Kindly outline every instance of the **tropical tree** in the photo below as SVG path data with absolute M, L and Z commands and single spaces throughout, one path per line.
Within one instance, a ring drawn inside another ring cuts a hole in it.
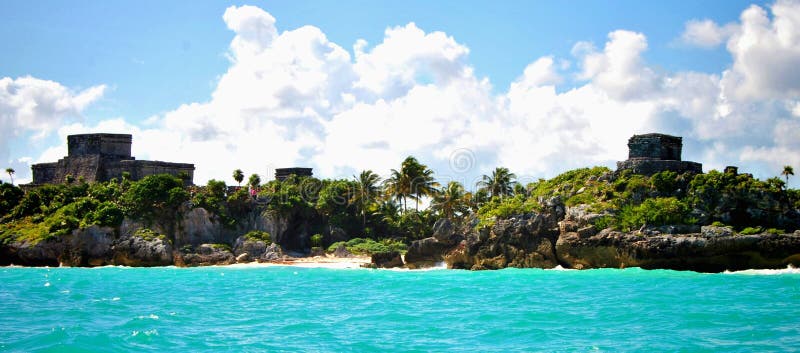
M 783 170 L 781 174 L 784 176 L 785 176 L 786 180 L 787 188 L 788 186 L 788 179 L 790 175 L 794 175 L 793 169 L 791 166 L 787 165 L 786 165 Z M 12 182 L 13 184 L 13 180 L 12 178 Z M 8 173 L 8 168 L 7 171 Z
M 384 183 L 386 193 L 391 196 L 402 201 L 404 210 L 407 210 L 407 199 L 410 198 L 416 201 L 416 205 L 415 209 L 418 211 L 420 198 L 424 196 L 433 196 L 436 192 L 436 188 L 440 185 L 433 179 L 433 171 L 426 166 L 420 163 L 413 157 L 409 155 L 402 163 L 399 171 L 394 169 L 391 170 L 391 175 Z
M 259 175 L 257 174 L 252 174 L 249 178 L 248 180 L 248 184 L 251 188 L 256 189 L 258 188 L 261 183 L 261 180 Z
M 379 194 L 379 188 L 378 184 L 380 180 L 379 176 L 370 170 L 366 170 L 361 172 L 359 176 L 356 179 L 356 185 L 357 189 L 353 196 L 351 203 L 357 205 L 362 217 L 362 227 L 366 228 L 366 212 L 370 205 L 374 203 Z
M 407 179 L 407 176 L 403 174 L 398 170 L 392 169 L 390 173 L 390 177 L 385 180 L 383 184 L 385 193 L 388 197 L 393 198 L 402 203 L 404 212 L 407 209 L 406 204 L 406 198 L 411 196 L 410 183 Z
M 493 171 L 491 176 L 483 175 L 482 180 L 477 183 L 478 187 L 487 191 L 492 197 L 499 196 L 501 199 L 505 196 L 509 196 L 513 194 L 513 188 L 516 183 L 516 175 L 510 172 L 508 168 L 502 167 L 498 167 Z
M 455 181 L 450 181 L 447 185 L 440 190 L 433 198 L 431 206 L 433 210 L 438 212 L 440 216 L 448 219 L 452 219 L 457 215 L 464 215 L 469 209 L 468 201 L 466 195 L 463 185 Z
M 241 169 L 235 169 L 233 173 L 233 178 L 237 183 L 240 187 L 242 182 L 244 178 L 244 175 Z
M 13 175 L 15 174 L 15 170 L 12 168 L 6 168 L 5 171 L 9 175 L 11 179 L 11 183 L 12 185 L 14 184 Z

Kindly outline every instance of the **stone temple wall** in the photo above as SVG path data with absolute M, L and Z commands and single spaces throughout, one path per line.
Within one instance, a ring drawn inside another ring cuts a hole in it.
M 629 149 L 629 159 L 637 159 L 639 158 L 661 160 L 673 160 L 680 161 L 682 150 L 682 138 L 663 134 L 647 134 L 643 135 L 635 135 L 629 139 L 628 145 Z
M 72 157 L 76 156 L 91 155 L 98 155 L 110 157 L 125 158 L 131 158 L 131 154 L 132 136 L 128 134 L 83 134 L 79 135 L 72 135 L 68 136 L 68 155 Z
M 299 177 L 309 177 L 313 176 L 312 168 L 307 168 L 296 167 L 292 168 L 277 168 L 275 171 L 275 179 L 281 181 L 285 180 L 287 178 L 291 175 L 295 175 Z
M 702 164 L 694 162 L 681 160 L 682 144 L 682 137 L 659 134 L 646 134 L 644 135 L 635 135 L 629 139 L 628 145 L 629 149 L 629 158 L 625 161 L 617 162 L 617 173 L 627 170 L 635 174 L 650 175 L 664 171 L 672 171 L 680 174 L 685 173 L 691 173 L 698 174 L 702 173 Z
M 69 155 L 54 163 L 44 163 L 32 165 L 33 185 L 63 183 L 69 174 L 76 180 L 82 179 L 87 182 L 94 182 L 107 181 L 113 178 L 121 178 L 124 173 L 129 173 L 132 180 L 138 180 L 149 175 L 166 173 L 177 176 L 187 176 L 184 180 L 187 185 L 193 185 L 194 164 L 138 160 L 131 156 L 131 147 L 132 139 L 131 135 L 119 134 L 86 134 L 68 136 L 68 145 Z

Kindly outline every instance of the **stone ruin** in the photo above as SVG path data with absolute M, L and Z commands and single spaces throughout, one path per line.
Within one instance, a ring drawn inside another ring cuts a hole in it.
M 662 171 L 672 171 L 681 174 L 686 172 L 699 174 L 702 173 L 702 164 L 695 162 L 681 160 L 682 144 L 682 137 L 668 135 L 655 133 L 649 134 L 635 135 L 630 138 L 628 142 L 629 152 L 628 160 L 617 162 L 617 173 L 629 169 L 632 173 L 645 175 L 649 176 Z
M 107 181 L 113 178 L 121 179 L 124 172 L 129 173 L 132 180 L 139 180 L 149 175 L 166 173 L 183 178 L 186 185 L 193 185 L 194 164 L 155 161 L 137 160 L 131 156 L 132 135 L 126 134 L 100 134 L 84 134 L 68 136 L 68 155 L 56 162 L 36 164 L 32 165 L 33 182 L 28 186 L 63 183 L 69 174 L 76 180 L 81 178 L 86 182 L 98 182 Z
M 277 168 L 275 171 L 275 180 L 282 181 L 286 179 L 291 175 L 295 175 L 299 177 L 313 177 L 312 168 L 292 167 L 294 168 Z

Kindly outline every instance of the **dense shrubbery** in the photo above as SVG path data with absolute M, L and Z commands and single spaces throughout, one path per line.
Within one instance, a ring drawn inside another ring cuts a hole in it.
M 797 228 L 796 218 L 791 218 L 792 211 L 800 208 L 800 190 L 785 190 L 785 183 L 777 177 L 762 181 L 745 174 L 723 173 L 717 171 L 696 175 L 661 172 L 650 177 L 623 172 L 616 175 L 606 167 L 585 168 L 569 171 L 548 180 L 543 179 L 525 186 L 516 183 L 514 174 L 504 168 L 498 168 L 489 176 L 484 176 L 475 192 L 468 192 L 460 183 L 452 182 L 439 189 L 430 170 L 412 158 L 407 158 L 400 170 L 392 170 L 391 177 L 381 183 L 380 177 L 371 171 L 365 171 L 351 179 L 326 180 L 292 176 L 282 181 L 274 180 L 262 185 L 258 175 L 251 175 L 246 188 L 228 188 L 223 181 L 211 180 L 206 186 L 186 188 L 182 179 L 167 175 L 152 175 L 133 183 L 127 175 L 120 181 L 88 184 L 79 180 L 64 185 L 46 185 L 24 193 L 16 186 L 0 183 L 0 237 L 4 241 L 15 239 L 35 241 L 67 234 L 73 230 L 94 225 L 117 227 L 125 217 L 150 222 L 173 224 L 184 204 L 211 211 L 224 226 L 234 227 L 260 205 L 278 216 L 304 224 L 304 232 L 319 234 L 296 246 L 321 248 L 329 242 L 334 229 L 342 229 L 346 236 L 358 235 L 364 238 L 345 245 L 366 254 L 398 246 L 396 239 L 407 244 L 414 240 L 430 236 L 436 219 L 446 217 L 458 223 L 474 221 L 480 227 L 491 225 L 497 220 L 541 210 L 551 200 L 562 200 L 566 206 L 588 205 L 588 212 L 602 214 L 594 220 L 596 228 L 612 227 L 622 230 L 634 230 L 646 225 L 693 224 L 704 225 L 719 222 L 731 225 L 745 234 L 751 234 Z M 431 208 L 417 210 L 417 199 L 431 197 Z M 249 232 L 248 238 L 270 240 L 269 234 Z M 259 190 L 255 198 L 248 192 L 248 188 Z
M 264 231 L 252 230 L 245 234 L 244 237 L 249 240 L 254 241 L 261 241 L 266 243 L 267 244 L 271 244 L 272 242 L 270 233 Z
M 389 239 L 382 239 L 381 241 L 377 241 L 367 238 L 353 238 L 346 242 L 336 242 L 329 246 L 328 252 L 334 252 L 339 246 L 344 245 L 349 252 L 358 255 L 370 255 L 376 253 L 395 251 L 402 253 L 406 252 L 407 248 L 406 244 L 400 241 Z
M 776 177 L 761 181 L 748 174 L 723 173 L 713 170 L 706 174 L 679 174 L 668 171 L 657 173 L 650 177 L 623 172 L 618 175 L 612 175 L 611 171 L 603 167 L 595 167 L 569 171 L 549 180 L 541 180 L 527 186 L 529 196 L 525 197 L 520 194 L 511 198 L 489 200 L 478 210 L 479 226 L 491 225 L 496 218 L 507 218 L 515 215 L 540 209 L 543 202 L 552 197 L 560 197 L 567 206 L 587 204 L 590 211 L 607 215 L 594 220 L 597 228 L 611 227 L 623 230 L 637 229 L 644 225 L 653 226 L 673 224 L 691 224 L 706 225 L 718 221 L 741 228 L 761 226 L 770 227 L 797 227 L 797 224 L 786 224 L 785 213 L 800 206 L 800 193 L 796 190 L 784 190 L 785 183 Z
M 6 242 L 16 239 L 22 241 L 36 242 L 54 237 L 70 234 L 72 230 L 93 225 L 108 226 L 114 227 L 119 225 L 124 217 L 123 208 L 118 204 L 122 191 L 122 186 L 115 182 L 90 184 L 83 183 L 64 185 L 46 185 L 28 192 L 20 198 L 3 198 L 3 202 L 6 206 L 0 216 L 4 220 L 0 227 L 0 237 Z M 12 195 L 19 195 L 19 192 L 5 190 Z

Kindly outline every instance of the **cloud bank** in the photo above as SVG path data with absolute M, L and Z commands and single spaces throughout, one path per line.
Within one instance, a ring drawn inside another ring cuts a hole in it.
M 187 103 L 149 120 L 141 127 L 116 118 L 92 127 L 77 123 L 60 128 L 59 134 L 106 131 L 134 133 L 134 153 L 140 158 L 196 163 L 196 183 L 215 178 L 232 182 L 231 173 L 236 168 L 270 179 L 273 167 L 310 166 L 323 177 L 348 177 L 365 168 L 384 174 L 397 167 L 405 156 L 412 155 L 432 167 L 440 178 L 460 180 L 471 187 L 477 177 L 501 165 L 526 178 L 549 177 L 576 166 L 608 165 L 627 156 L 626 140 L 635 133 L 660 132 L 684 136 L 684 158 L 703 162 L 706 170 L 733 164 L 764 178 L 778 174 L 784 164 L 800 166 L 800 71 L 795 68 L 800 61 L 800 3 L 780 0 L 767 9 L 753 5 L 742 12 L 739 22 L 721 25 L 709 20 L 690 20 L 679 40 L 706 48 L 725 43 L 733 64 L 722 73 L 666 72 L 649 65 L 643 56 L 648 47 L 646 34 L 623 30 L 609 32 L 606 43 L 576 43 L 569 58 L 536 57 L 508 88 L 493 89 L 489 78 L 477 77 L 469 62 L 469 47 L 443 32 L 427 32 L 413 23 L 386 29 L 382 42 L 372 45 L 361 39 L 348 50 L 328 40 L 324 32 L 313 26 L 280 31 L 273 16 L 256 6 L 229 7 L 222 18 L 234 35 L 227 53 L 230 63 L 208 101 Z M 3 125 L 21 129 L 18 120 L 31 121 L 35 127 L 59 123 L 63 116 L 75 114 L 102 94 L 103 85 L 78 93 L 65 93 L 41 114 L 19 102 L 12 109 L 0 102 Z M 49 149 L 40 159 L 53 160 L 65 147 Z M 0 80 L 0 95 L 8 93 L 9 78 Z

